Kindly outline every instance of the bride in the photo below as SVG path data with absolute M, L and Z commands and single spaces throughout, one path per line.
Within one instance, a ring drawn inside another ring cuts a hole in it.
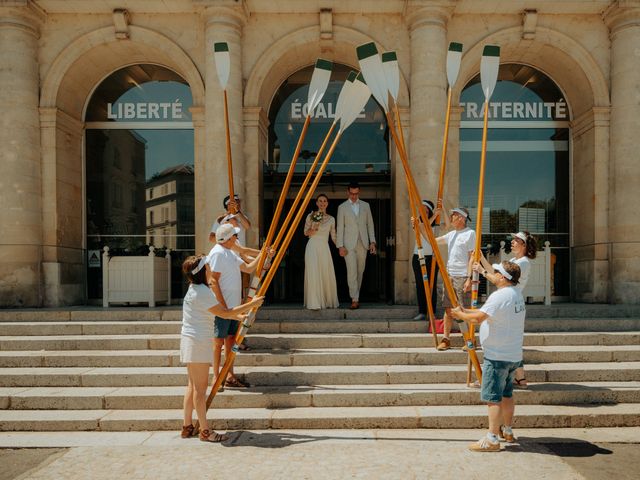
M 304 305 L 307 309 L 316 310 L 327 308 L 338 308 L 338 303 L 336 281 L 332 257 L 329 248 L 328 239 L 330 235 L 335 246 L 336 238 L 335 218 L 326 213 L 329 201 L 327 195 L 321 194 L 316 199 L 317 210 L 308 215 L 305 222 L 304 233 L 309 239 L 305 251 Z

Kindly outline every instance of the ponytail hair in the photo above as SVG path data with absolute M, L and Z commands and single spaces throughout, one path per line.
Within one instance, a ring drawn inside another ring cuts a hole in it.
M 527 230 L 523 232 L 526 236 L 526 242 L 525 247 L 526 249 L 525 256 L 530 259 L 535 259 L 537 254 L 537 243 L 535 239 Z

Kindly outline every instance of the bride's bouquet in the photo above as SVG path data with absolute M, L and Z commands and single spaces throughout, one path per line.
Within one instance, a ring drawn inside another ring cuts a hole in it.
M 324 215 L 322 211 L 316 211 L 311 214 L 312 227 L 317 230 L 319 226 L 323 219 Z

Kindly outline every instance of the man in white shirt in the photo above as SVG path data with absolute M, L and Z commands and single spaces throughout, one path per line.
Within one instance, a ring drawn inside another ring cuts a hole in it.
M 517 287 L 521 272 L 519 266 L 513 262 L 505 261 L 500 264 L 493 264 L 493 273 L 486 273 L 486 277 L 497 286 L 497 290 L 491 294 L 487 301 L 479 310 L 465 311 L 460 307 L 450 311 L 453 316 L 470 324 L 480 324 L 480 339 L 484 354 L 482 381 L 481 400 L 488 404 L 489 428 L 487 435 L 469 447 L 473 451 L 500 451 L 500 436 L 508 442 L 513 442 L 515 438 L 511 427 L 515 409 L 513 397 L 513 381 L 516 370 L 523 357 L 522 352 L 524 332 L 525 306 L 521 291 Z
M 345 260 L 347 271 L 348 283 L 350 296 L 352 300 L 351 309 L 359 309 L 359 297 L 366 260 L 367 250 L 371 255 L 376 255 L 376 244 L 373 220 L 369 204 L 359 199 L 360 188 L 357 182 L 353 182 L 347 187 L 349 198 L 338 207 L 336 226 L 337 232 L 337 240 L 336 245 L 339 249 L 339 253 Z
M 246 263 L 233 249 L 235 247 L 240 229 L 228 223 L 219 227 L 216 231 L 216 244 L 211 250 L 207 258 L 210 268 L 210 286 L 218 301 L 224 308 L 232 308 L 242 304 L 242 293 L 241 272 L 252 273 L 256 268 L 261 254 L 250 263 Z M 214 327 L 214 381 L 219 373 L 222 347 L 224 345 L 227 352 L 231 351 L 239 324 L 238 322 L 215 316 Z M 249 385 L 242 382 L 236 377 L 231 368 L 225 386 L 234 387 L 245 387 Z
M 448 245 L 448 252 L 447 271 L 460 305 L 469 307 L 471 302 L 470 289 L 471 285 L 470 264 L 471 255 L 475 247 L 476 236 L 474 231 L 467 226 L 467 222 L 471 221 L 468 210 L 462 206 L 450 210 L 450 220 L 445 215 L 445 225 L 454 228 L 446 234 L 437 238 L 438 244 Z M 444 335 L 436 350 L 443 351 L 450 349 L 450 336 L 452 325 L 451 308 L 453 304 L 445 287 L 443 293 L 443 304 L 445 308 L 444 323 Z

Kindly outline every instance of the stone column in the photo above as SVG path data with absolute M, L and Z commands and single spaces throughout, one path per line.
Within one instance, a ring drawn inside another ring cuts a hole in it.
M 611 105 L 610 134 L 610 169 L 609 228 L 611 249 L 610 274 L 611 302 L 616 303 L 640 303 L 640 209 L 638 209 L 638 185 L 640 185 L 640 164 L 637 153 L 640 128 L 640 2 L 636 0 L 619 0 L 605 13 L 605 20 L 611 30 Z
M 405 20 L 410 33 L 410 95 L 411 99 L 410 118 L 411 133 L 408 143 L 409 163 L 422 198 L 435 201 L 438 185 L 446 108 L 446 88 L 447 23 L 453 10 L 447 0 L 436 2 L 430 6 L 424 7 L 424 2 L 412 1 L 408 2 Z M 411 263 L 414 239 L 409 220 L 409 206 L 406 194 L 407 189 L 402 168 L 398 159 L 396 171 L 396 245 L 395 281 L 396 303 L 416 303 Z
M 262 202 L 263 196 L 261 179 L 263 174 L 263 166 L 268 157 L 268 128 L 269 122 L 267 114 L 263 107 L 244 107 L 244 156 L 246 164 L 245 173 L 245 191 L 250 193 L 246 197 L 243 203 L 243 207 L 249 215 L 252 222 L 252 226 L 247 235 L 247 245 L 257 248 L 259 244 L 260 223 L 265 221 L 261 218 Z
M 411 75 L 410 79 L 412 136 L 409 145 L 409 152 L 411 167 L 419 189 L 423 197 L 432 199 L 437 193 L 446 106 L 446 84 L 447 23 L 452 10 L 445 6 L 433 6 L 414 9 L 409 9 L 406 20 L 410 30 L 411 46 Z
M 31 1 L 24 0 L 9 2 L 10 6 L 0 6 L 0 109 L 3 113 L 0 122 L 0 222 L 2 233 L 0 237 L 0 306 L 38 306 L 41 301 L 42 220 L 39 103 L 39 82 L 38 49 L 39 27 L 44 15 Z
M 213 52 L 214 42 L 228 42 L 231 60 L 231 70 L 227 90 L 235 192 L 246 200 L 247 193 L 244 186 L 245 171 L 244 156 L 242 59 L 242 29 L 245 18 L 241 8 L 223 7 L 207 7 L 204 12 L 205 20 L 205 51 L 206 59 L 205 82 L 206 91 L 205 102 L 205 110 L 206 154 L 204 160 L 204 177 L 196 178 L 196 183 L 205 181 L 205 185 L 198 185 L 195 190 L 203 193 L 205 202 L 204 210 L 197 209 L 196 215 L 212 220 L 222 209 L 222 200 L 228 193 L 228 182 L 224 117 L 223 94 L 217 75 Z M 198 236 L 208 235 L 208 230 L 197 232 Z M 213 223 L 208 221 L 207 229 Z

